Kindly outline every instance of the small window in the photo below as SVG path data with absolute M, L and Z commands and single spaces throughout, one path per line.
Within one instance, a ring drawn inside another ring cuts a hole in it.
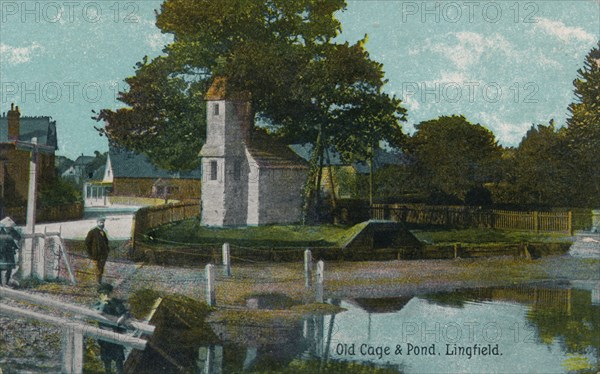
M 210 180 L 217 180 L 217 161 L 211 161 L 210 164 Z
M 234 168 L 233 172 L 234 176 L 234 180 L 237 181 L 241 180 L 241 161 L 237 160 L 234 163 Z
M 218 116 L 219 115 L 220 107 L 219 109 L 219 105 L 220 104 L 217 103 L 213 104 L 213 114 L 214 116 Z

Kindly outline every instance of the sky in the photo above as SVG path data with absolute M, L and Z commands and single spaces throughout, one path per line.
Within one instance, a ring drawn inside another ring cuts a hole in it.
M 354 42 L 368 36 L 366 47 L 373 59 L 383 63 L 387 81 L 385 90 L 401 98 L 408 113 L 408 120 L 403 127 L 408 134 L 414 132 L 414 124 L 444 115 L 459 114 L 492 130 L 502 146 L 516 146 L 532 124 L 547 124 L 551 118 L 561 127 L 568 116 L 567 106 L 573 101 L 573 81 L 587 54 L 600 38 L 600 0 L 492 1 L 438 1 L 349 0 L 347 9 L 336 16 L 343 22 L 341 40 Z M 117 91 L 127 89 L 123 79 L 134 74 L 134 65 L 145 56 L 156 57 L 172 38 L 156 29 L 154 10 L 160 8 L 161 0 L 121 1 L 108 0 L 86 1 L 22 1 L 0 0 L 0 112 L 5 112 L 14 101 L 24 116 L 51 116 L 57 123 L 59 154 L 72 158 L 108 149 L 106 138 L 100 137 L 94 127 L 101 125 L 91 119 L 93 110 L 122 107 L 116 97 Z

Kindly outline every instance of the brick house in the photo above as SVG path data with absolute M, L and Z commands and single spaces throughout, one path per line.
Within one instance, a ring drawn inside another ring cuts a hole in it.
M 201 151 L 203 176 L 202 185 L 202 224 L 209 226 L 235 226 L 294 223 L 300 221 L 302 216 L 302 191 L 308 170 L 307 164 L 286 145 L 279 143 L 262 131 L 254 128 L 253 117 L 249 101 L 246 95 L 228 92 L 225 81 L 217 78 L 206 94 L 207 106 L 207 140 Z
M 25 150 L 17 149 L 17 141 L 29 143 L 36 137 L 38 145 L 46 146 L 46 152 L 38 154 L 37 170 L 38 176 L 38 192 L 44 184 L 50 184 L 55 177 L 55 153 L 57 146 L 56 123 L 47 116 L 30 117 L 26 116 L 21 117 L 19 107 L 11 103 L 11 109 L 0 117 L 0 195 L 2 203 L 6 206 L 25 206 L 28 192 L 30 153 Z

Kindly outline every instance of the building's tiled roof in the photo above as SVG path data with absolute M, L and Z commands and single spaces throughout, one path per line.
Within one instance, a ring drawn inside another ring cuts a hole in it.
M 250 94 L 246 92 L 239 92 L 232 90 L 228 83 L 226 78 L 222 77 L 216 77 L 207 91 L 205 98 L 208 101 L 233 100 L 237 100 L 246 101 L 250 100 Z
M 273 137 L 260 130 L 254 130 L 248 138 L 246 145 L 248 151 L 257 163 L 259 167 L 275 169 L 307 169 L 308 167 L 304 159 L 299 156 L 286 145 L 278 141 Z
M 377 149 L 373 164 L 375 170 L 387 165 L 403 165 L 408 163 L 408 157 L 404 154 L 400 152 L 388 151 L 380 149 Z M 355 162 L 351 164 L 343 161 L 341 155 L 333 147 L 329 147 L 326 152 L 326 156 L 324 162 L 324 166 L 353 166 L 358 173 L 363 174 L 368 174 L 370 169 L 367 162 Z M 306 161 L 310 161 L 313 148 L 312 144 L 294 144 L 289 146 L 296 154 Z
M 95 159 L 95 157 L 93 156 L 87 156 L 81 155 L 75 160 L 74 164 L 77 165 L 86 165 L 92 163 Z
M 19 140 L 26 142 L 30 142 L 32 138 L 37 137 L 38 144 L 45 145 L 57 148 L 56 122 L 51 120 L 51 117 L 44 116 L 36 117 L 30 117 L 22 116 L 20 119 L 20 131 Z M 8 120 L 6 116 L 2 116 L 0 119 L 0 142 L 4 143 L 9 142 L 8 135 Z
M 152 178 L 175 179 L 201 179 L 201 168 L 186 172 L 175 172 L 164 170 L 153 165 L 145 155 L 136 153 L 126 150 L 112 148 L 108 151 L 112 167 L 113 177 L 118 178 Z

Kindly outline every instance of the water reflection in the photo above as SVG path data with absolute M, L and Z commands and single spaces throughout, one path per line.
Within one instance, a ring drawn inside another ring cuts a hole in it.
M 376 366 L 370 372 L 435 373 L 471 373 L 542 372 L 547 373 L 594 372 L 598 371 L 598 354 L 600 350 L 600 304 L 598 298 L 600 284 L 592 283 L 475 289 L 418 296 L 381 299 L 364 298 L 338 301 L 332 301 L 347 310 L 335 315 L 320 315 L 308 316 L 299 322 L 284 325 L 268 324 L 257 326 L 211 326 L 218 338 L 218 344 L 200 344 L 195 361 L 184 363 L 189 372 L 201 373 L 272 372 L 360 372 L 356 365 L 366 364 Z

